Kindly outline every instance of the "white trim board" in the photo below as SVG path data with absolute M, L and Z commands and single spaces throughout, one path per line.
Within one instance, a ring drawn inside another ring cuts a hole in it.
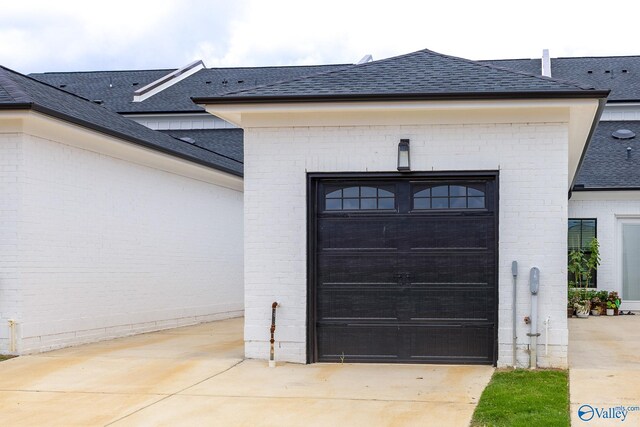
M 621 310 L 631 310 L 636 311 L 640 310 L 640 300 L 627 301 L 623 292 L 623 284 L 622 280 L 623 276 L 623 245 L 622 230 L 624 224 L 631 224 L 640 225 L 640 216 L 632 215 L 616 215 L 615 244 L 616 249 L 615 258 L 615 279 L 622 299 Z

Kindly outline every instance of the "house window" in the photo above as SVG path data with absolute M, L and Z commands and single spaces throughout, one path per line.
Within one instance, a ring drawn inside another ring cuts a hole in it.
M 426 187 L 422 185 L 414 187 L 413 202 L 413 209 L 418 210 L 457 209 L 485 209 L 485 193 L 484 184 L 480 184 L 471 186 L 463 185 L 436 185 Z
M 396 210 L 394 186 L 383 186 L 379 187 L 371 186 L 349 186 L 340 188 L 332 187 L 327 187 L 325 194 L 325 211 L 354 210 Z
M 593 238 L 597 237 L 597 219 L 568 219 L 568 249 L 569 253 L 574 250 L 582 250 L 587 258 L 591 255 L 591 251 L 588 249 Z M 597 287 L 597 270 L 595 270 L 588 286 L 591 287 Z M 574 281 L 574 277 L 569 272 L 569 281 Z

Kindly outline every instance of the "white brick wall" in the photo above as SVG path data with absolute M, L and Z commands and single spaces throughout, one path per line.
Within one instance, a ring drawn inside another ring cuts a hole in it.
M 18 133 L 0 133 L 0 354 L 9 350 L 9 334 L 8 319 L 20 319 L 23 294 L 20 287 L 20 275 L 16 265 L 18 261 L 18 233 L 20 222 L 20 187 L 23 181 L 23 170 L 22 135 Z
M 500 170 L 499 261 L 499 365 L 511 364 L 512 259 L 520 262 L 518 311 L 519 363 L 527 364 L 527 331 L 522 318 L 529 315 L 528 272 L 533 265 L 540 267 L 542 284 L 539 299 L 540 329 L 544 319 L 550 315 L 549 352 L 545 357 L 544 335 L 540 337 L 539 362 L 542 366 L 566 366 L 567 337 L 566 304 L 566 251 L 568 131 L 564 123 L 513 124 L 311 127 L 245 128 L 245 326 L 246 356 L 267 359 L 271 303 L 276 300 L 282 304 L 278 312 L 276 357 L 280 360 L 306 362 L 306 172 L 335 172 L 396 171 L 397 144 L 400 138 L 411 138 L 411 165 L 414 171 Z
M 19 353 L 34 352 L 96 340 L 241 315 L 243 308 L 242 192 L 61 143 L 25 134 L 22 139 L 21 161 L 4 155 L 15 146 L 11 136 L 2 136 L 2 198 L 11 197 L 10 209 L 1 213 L 0 236 L 15 237 L 15 208 L 20 209 L 18 243 L 1 250 L 10 252 L 9 257 L 1 256 L 0 293 L 3 297 L 15 292 L 15 271 L 19 272 L 20 311 L 0 305 L 0 352 L 6 351 L 6 316 L 16 316 L 19 323 Z M 14 165 L 20 165 L 23 183 L 21 187 L 11 185 L 15 179 Z M 9 177 L 5 176 L 5 162 L 9 163 Z
M 572 198 L 569 202 L 569 218 L 597 218 L 597 237 L 600 245 L 601 263 L 597 273 L 598 277 L 598 288 L 606 290 L 622 291 L 622 282 L 618 275 L 621 263 L 619 246 L 620 242 L 619 237 L 618 221 L 619 217 L 640 219 L 640 195 L 635 192 L 623 192 L 619 191 L 605 192 L 574 192 Z

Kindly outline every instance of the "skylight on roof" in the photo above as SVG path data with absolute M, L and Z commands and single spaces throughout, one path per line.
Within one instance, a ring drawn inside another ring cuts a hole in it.
M 636 134 L 630 130 L 626 129 L 618 129 L 612 133 L 612 137 L 618 139 L 622 140 L 626 140 L 634 138 Z

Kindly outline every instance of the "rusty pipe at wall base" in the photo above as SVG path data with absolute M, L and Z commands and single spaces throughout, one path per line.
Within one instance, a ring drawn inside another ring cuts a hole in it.
M 276 310 L 279 305 L 277 302 L 273 302 L 271 307 L 272 309 L 272 320 L 270 330 L 270 352 L 269 367 L 276 367 L 275 358 L 275 341 L 274 337 L 276 326 Z

